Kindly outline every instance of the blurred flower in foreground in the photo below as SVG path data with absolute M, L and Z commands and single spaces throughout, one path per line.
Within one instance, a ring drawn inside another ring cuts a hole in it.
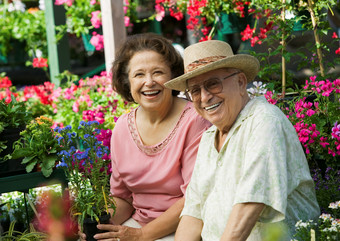
M 35 218 L 34 223 L 36 227 L 39 231 L 47 233 L 50 241 L 65 240 L 77 240 L 77 230 L 78 232 L 77 224 L 71 217 L 70 212 L 72 203 L 67 190 L 62 197 L 56 193 L 51 191 L 46 191 L 41 193 L 40 197 L 41 201 L 37 207 L 38 214 Z

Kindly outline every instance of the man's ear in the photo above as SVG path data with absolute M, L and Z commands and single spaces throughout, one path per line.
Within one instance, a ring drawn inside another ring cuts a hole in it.
M 246 89 L 248 83 L 246 75 L 242 72 L 239 73 L 238 83 L 241 89 Z

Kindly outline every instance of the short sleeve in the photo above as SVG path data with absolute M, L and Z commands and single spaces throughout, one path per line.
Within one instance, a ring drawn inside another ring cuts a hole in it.
M 184 146 L 181 158 L 181 169 L 182 177 L 184 182 L 180 188 L 184 195 L 187 187 L 190 181 L 192 173 L 196 160 L 198 148 L 203 132 L 211 126 L 210 122 L 207 121 L 201 117 L 192 109 L 191 114 L 194 118 L 189 124 L 188 130 L 186 134 L 185 146 Z M 185 133 L 180 133 L 183 134 Z
M 260 121 L 254 123 L 253 130 L 249 135 L 245 150 L 243 166 L 241 168 L 241 177 L 237 185 L 235 197 L 234 201 L 234 205 L 238 203 L 253 202 L 263 203 L 267 206 L 262 213 L 259 220 L 261 222 L 276 222 L 284 219 L 287 205 L 288 189 L 287 159 L 286 152 L 288 139 L 285 133 L 285 128 L 279 118 L 272 116 L 266 116 Z

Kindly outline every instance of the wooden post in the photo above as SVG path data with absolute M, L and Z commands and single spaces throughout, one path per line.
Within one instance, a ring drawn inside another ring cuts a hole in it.
M 65 10 L 63 6 L 58 6 L 54 5 L 54 1 L 49 0 L 45 0 L 45 16 L 47 37 L 48 49 L 48 55 L 50 75 L 51 82 L 55 84 L 57 88 L 60 84 L 60 79 L 56 78 L 59 74 L 65 70 L 70 69 L 70 57 L 68 39 L 66 34 L 60 41 L 56 42 L 55 30 L 55 26 L 65 24 Z
M 101 6 L 102 22 L 104 41 L 104 45 L 105 59 L 106 69 L 107 73 L 109 73 L 114 59 L 115 53 L 118 47 L 125 41 L 126 37 L 126 30 L 124 22 L 123 0 L 101 0 L 100 2 Z
M 314 11 L 313 6 L 314 8 L 314 3 L 312 0 L 308 0 L 308 10 L 311 16 L 312 23 L 313 27 L 315 42 L 317 50 L 317 55 L 319 62 L 320 73 L 323 78 L 325 76 L 325 72 L 323 64 L 323 59 L 321 47 L 321 43 L 319 35 L 317 31 L 317 20 Z
M 282 35 L 282 71 L 282 94 L 281 98 L 283 98 L 285 97 L 286 87 L 286 63 L 285 58 L 283 55 L 284 54 L 286 50 L 285 31 L 284 29 L 282 32 Z M 286 9 L 285 4 L 286 4 L 286 0 L 282 0 L 282 2 L 283 6 L 281 11 L 282 21 L 285 22 L 285 13 Z

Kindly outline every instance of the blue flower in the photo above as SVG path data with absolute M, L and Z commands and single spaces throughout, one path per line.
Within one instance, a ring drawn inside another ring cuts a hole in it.
M 85 134 L 84 137 L 86 139 L 90 137 L 90 135 L 89 134 Z
M 61 128 L 58 126 L 54 128 L 54 131 L 60 133 L 61 132 Z
M 57 167 L 68 167 L 68 165 L 64 162 L 63 161 L 61 162 L 60 163 L 55 166 Z
M 78 128 L 78 130 L 81 126 L 85 126 L 86 124 L 86 122 L 84 121 L 80 121 L 80 124 L 79 122 L 80 126 Z
M 57 139 L 59 146 L 61 143 L 61 142 L 64 138 L 62 136 L 58 136 Z
M 94 124 L 99 125 L 99 122 L 95 120 L 93 121 L 88 122 L 89 125 L 93 125 Z

